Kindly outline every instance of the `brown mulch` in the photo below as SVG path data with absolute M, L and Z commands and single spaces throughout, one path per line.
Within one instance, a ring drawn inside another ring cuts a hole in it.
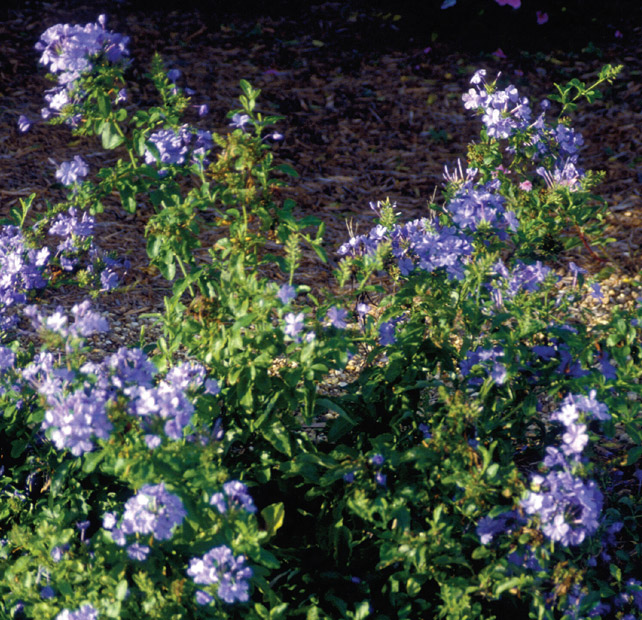
M 195 89 L 194 104 L 208 103 L 211 113 L 200 122 L 193 110 L 187 120 L 220 133 L 228 130 L 225 113 L 236 106 L 241 77 L 263 90 L 259 101 L 262 111 L 285 116 L 277 128 L 286 138 L 274 148 L 276 161 L 290 163 L 300 174 L 281 195 L 296 200 L 299 214 L 314 214 L 326 223 L 326 241 L 330 255 L 347 238 L 347 226 L 364 233 L 373 223 L 368 203 L 389 197 L 408 220 L 423 215 L 432 196 L 439 198 L 443 167 L 465 156 L 467 143 L 477 135 L 481 124 L 460 103 L 474 69 L 486 68 L 491 76 L 499 71 L 535 103 L 552 91 L 554 82 L 563 83 L 574 77 L 589 82 L 605 63 L 625 65 L 620 78 L 600 102 L 581 106 L 573 121 L 585 138 L 581 166 L 606 170 L 606 180 L 599 190 L 610 205 L 609 235 L 615 238 L 606 263 L 595 261 L 586 251 L 572 257 L 594 273 L 608 265 L 625 279 L 638 274 L 642 253 L 641 143 L 642 137 L 641 27 L 633 23 L 606 47 L 578 53 L 514 54 L 503 60 L 486 53 L 466 51 L 427 34 L 397 46 L 385 43 L 387 35 L 396 32 L 395 16 L 373 9 L 352 7 L 350 2 L 328 2 L 311 5 L 309 11 L 296 17 L 230 14 L 206 20 L 197 9 L 169 12 L 114 3 L 107 27 L 130 36 L 134 80 L 142 80 L 154 50 L 162 53 L 169 67 L 182 69 L 181 85 Z M 54 164 L 81 154 L 93 169 L 114 161 L 114 153 L 102 153 L 97 142 L 72 137 L 66 128 L 41 124 L 22 136 L 15 126 L 20 113 L 36 119 L 43 104 L 42 93 L 49 86 L 33 46 L 44 29 L 59 22 L 83 23 L 97 19 L 96 11 L 85 3 L 27 2 L 21 9 L 9 10 L 0 25 L 0 218 L 20 199 L 37 192 L 36 213 L 65 196 L 54 180 Z M 130 290 L 101 298 L 102 307 L 125 318 L 160 308 L 168 287 L 162 277 L 147 268 L 144 234 L 145 208 L 136 216 L 125 216 L 116 199 L 99 218 L 97 241 L 101 247 L 126 254 L 134 264 L 129 277 Z M 311 252 L 298 282 L 332 288 L 331 268 L 313 260 Z

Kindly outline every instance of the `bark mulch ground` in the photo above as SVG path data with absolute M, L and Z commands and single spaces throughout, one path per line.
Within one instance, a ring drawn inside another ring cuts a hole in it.
M 48 85 L 33 46 L 43 30 L 59 22 L 87 23 L 106 11 L 110 29 L 130 35 L 134 80 L 143 82 L 153 51 L 161 52 L 170 68 L 182 69 L 182 85 L 195 89 L 194 104 L 207 103 L 211 111 L 206 119 L 199 121 L 195 110 L 187 119 L 217 132 L 228 131 L 226 112 L 237 105 L 241 77 L 261 89 L 260 106 L 266 112 L 285 116 L 277 128 L 286 138 L 274 148 L 276 161 L 289 163 L 301 175 L 280 195 L 296 200 L 299 214 L 315 214 L 326 223 L 329 254 L 348 238 L 347 225 L 363 233 L 373 224 L 368 203 L 389 197 L 408 220 L 422 216 L 431 197 L 439 197 L 443 168 L 465 156 L 467 143 L 477 135 L 481 122 L 464 109 L 460 99 L 474 70 L 486 67 L 490 76 L 500 72 L 534 102 L 573 77 L 589 82 L 605 63 L 625 65 L 620 78 L 598 103 L 581 106 L 573 121 L 586 139 L 580 165 L 606 171 L 606 180 L 598 190 L 610 204 L 609 235 L 615 238 L 605 261 L 595 261 L 587 251 L 563 257 L 559 265 L 572 258 L 594 273 L 606 268 L 624 282 L 640 270 L 642 231 L 642 152 L 641 11 L 609 15 L 609 19 L 593 25 L 595 32 L 573 32 L 576 44 L 557 49 L 554 22 L 547 40 L 547 24 L 530 28 L 536 37 L 521 48 L 513 30 L 477 40 L 465 34 L 476 30 L 473 22 L 456 26 L 451 16 L 441 32 L 401 2 L 393 12 L 381 2 L 278 3 L 271 8 L 210 10 L 214 3 L 188 3 L 173 12 L 155 3 L 112 2 L 105 10 L 99 2 L 37 1 L 5 6 L 0 34 L 0 217 L 21 199 L 36 191 L 36 213 L 65 196 L 54 180 L 54 164 L 81 154 L 95 172 L 101 164 L 111 163 L 118 154 L 101 152 L 98 142 L 72 137 L 67 128 L 37 125 L 26 136 L 18 133 L 16 125 L 19 114 L 37 117 Z M 97 241 L 101 247 L 127 255 L 133 263 L 128 282 L 137 285 L 101 299 L 102 307 L 127 322 L 137 314 L 160 308 L 167 286 L 162 277 L 147 268 L 144 236 L 145 209 L 135 216 L 125 216 L 116 199 L 99 218 Z M 331 266 L 325 266 L 309 256 L 299 282 L 332 289 Z M 145 98 L 144 90 L 133 90 L 133 106 Z M 506 59 L 490 53 L 502 46 Z

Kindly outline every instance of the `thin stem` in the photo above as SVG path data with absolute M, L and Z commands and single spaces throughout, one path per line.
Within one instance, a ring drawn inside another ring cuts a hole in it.
M 176 259 L 183 274 L 186 280 L 188 280 L 188 275 L 183 262 L 180 256 L 176 255 Z M 194 291 L 192 286 L 191 283 L 188 283 L 187 287 L 192 298 L 194 298 Z

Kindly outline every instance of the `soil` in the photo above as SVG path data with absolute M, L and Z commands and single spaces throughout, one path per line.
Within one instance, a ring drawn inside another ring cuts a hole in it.
M 122 155 L 102 152 L 97 141 L 73 137 L 67 128 L 37 124 L 24 136 L 16 130 L 19 114 L 38 119 L 45 89 L 50 86 L 33 47 L 43 30 L 57 23 L 87 23 L 107 12 L 109 29 L 131 36 L 132 79 L 143 84 L 153 52 L 161 52 L 168 66 L 182 70 L 181 85 L 194 89 L 193 104 L 207 103 L 211 113 L 200 121 L 194 108 L 185 120 L 222 134 L 229 130 L 226 112 L 236 107 L 241 77 L 261 89 L 260 106 L 265 113 L 284 115 L 277 128 L 285 140 L 273 146 L 277 163 L 289 163 L 299 174 L 280 195 L 296 201 L 298 215 L 313 214 L 325 221 L 329 255 L 348 237 L 348 228 L 364 233 L 373 224 L 369 203 L 389 197 L 408 220 L 425 215 L 427 202 L 440 195 L 443 169 L 465 156 L 467 143 L 479 135 L 480 121 L 462 107 L 461 98 L 475 69 L 485 68 L 490 76 L 500 73 L 534 103 L 573 77 L 589 83 L 605 63 L 625 65 L 620 77 L 597 103 L 582 105 L 572 119 L 585 140 L 580 163 L 585 168 L 606 170 L 606 178 L 598 191 L 610 204 L 609 235 L 616 240 L 599 261 L 587 251 L 561 256 L 559 266 L 573 259 L 593 273 L 606 269 L 627 280 L 640 271 L 642 228 L 641 167 L 642 109 L 641 55 L 642 9 L 638 2 L 538 2 L 524 0 L 518 11 L 489 1 L 460 0 L 452 9 L 440 10 L 441 1 L 249 2 L 238 3 L 182 1 L 179 5 L 148 0 L 103 2 L 5 0 L 0 16 L 0 218 L 21 199 L 36 192 L 35 213 L 65 197 L 54 177 L 55 164 L 82 155 L 94 171 Z M 160 308 L 168 286 L 161 276 L 148 268 L 143 231 L 148 212 L 144 207 L 134 216 L 125 216 L 116 198 L 98 218 L 98 244 L 130 257 L 129 290 L 102 297 L 100 302 L 105 311 L 130 316 Z M 331 265 L 322 265 L 310 251 L 298 283 L 332 289 Z M 137 89 L 130 104 L 134 107 L 146 101 L 146 90 Z M 550 21 L 538 26 L 535 9 L 548 12 Z M 56 294 L 64 302 L 64 290 Z

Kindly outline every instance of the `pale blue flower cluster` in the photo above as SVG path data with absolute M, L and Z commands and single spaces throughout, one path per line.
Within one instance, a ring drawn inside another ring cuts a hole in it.
M 536 173 L 543 178 L 547 186 L 552 189 L 559 187 L 565 187 L 572 191 L 576 191 L 581 189 L 581 183 L 584 175 L 584 171 L 577 168 L 573 162 L 568 160 L 564 161 L 558 161 L 554 167 L 552 172 L 541 166 L 536 169 Z
M 129 37 L 105 30 L 106 16 L 100 15 L 96 23 L 89 23 L 84 26 L 65 24 L 57 24 L 47 29 L 41 36 L 35 48 L 42 53 L 39 63 L 46 66 L 51 73 L 60 74 L 62 83 L 68 83 L 77 79 L 81 74 L 89 72 L 92 68 L 92 59 L 102 54 L 110 62 L 117 62 L 129 55 L 128 49 Z
M 222 492 L 218 492 L 213 494 L 210 500 L 210 504 L 216 507 L 219 513 L 223 514 L 227 513 L 229 509 L 240 508 L 250 513 L 255 513 L 257 509 L 249 493 L 246 485 L 237 480 L 233 480 L 224 483 Z
M 446 206 L 447 211 L 451 214 L 452 222 L 462 230 L 476 231 L 483 222 L 497 231 L 502 239 L 506 238 L 505 230 L 509 228 L 512 232 L 518 229 L 518 222 L 514 213 L 505 209 L 505 198 L 498 192 L 500 184 L 497 179 L 481 185 L 474 185 L 472 180 L 467 179 L 457 190 Z
M 168 540 L 172 537 L 174 528 L 180 527 L 187 513 L 180 498 L 167 490 L 163 482 L 156 485 L 145 484 L 137 493 L 125 503 L 123 514 L 119 525 L 116 514 L 111 512 L 106 513 L 103 518 L 103 527 L 110 532 L 112 538 L 116 544 L 122 547 L 127 546 L 127 536 L 136 535 L 145 536 L 150 535 L 159 541 Z M 150 550 L 148 546 L 135 542 L 128 547 L 128 554 L 131 558 L 139 561 L 145 559 Z
M 81 216 L 76 208 L 72 207 L 65 213 L 59 213 L 53 221 L 49 229 L 49 235 L 63 237 L 62 241 L 57 245 L 56 255 L 59 259 L 62 270 L 71 271 L 80 263 L 79 253 L 94 246 L 92 237 L 94 230 L 95 219 L 84 211 Z
M 572 474 L 568 471 L 553 470 L 545 476 L 533 476 L 532 483 L 539 488 L 539 492 L 531 491 L 521 504 L 526 514 L 539 516 L 540 528 L 544 535 L 553 541 L 558 541 L 565 546 L 581 544 L 587 535 L 593 534 L 597 529 L 603 501 L 602 494 L 594 481 L 586 481 Z
M 465 359 L 460 364 L 460 372 L 464 377 L 468 377 L 475 366 L 481 366 L 484 370 L 488 372 L 497 385 L 501 385 L 506 381 L 507 371 L 505 364 L 502 363 L 504 356 L 504 350 L 499 346 L 492 349 L 487 349 L 479 348 L 468 352 Z M 481 386 L 483 382 L 482 377 L 470 377 L 467 382 L 472 386 Z
M 148 147 L 145 152 L 144 156 L 146 164 L 151 165 L 158 163 L 166 165 L 170 164 L 183 164 L 188 151 L 187 145 L 185 144 L 180 134 L 171 129 L 162 129 L 150 135 L 147 141 L 155 147 L 158 152 L 158 159 L 155 155 Z
M 89 274 L 96 274 L 100 271 L 99 279 L 102 291 L 112 290 L 120 284 L 121 277 L 130 267 L 130 261 L 110 257 L 94 244 L 93 236 L 95 223 L 95 218 L 86 212 L 79 213 L 76 208 L 72 207 L 66 212 L 57 214 L 48 231 L 49 235 L 63 237 L 56 249 L 55 257 L 59 259 L 61 268 L 65 271 L 71 271 L 80 267 L 81 259 L 85 259 L 88 263 L 85 268 Z
M 48 91 L 45 98 L 49 106 L 41 111 L 42 117 L 46 119 L 55 114 L 59 114 L 66 105 L 80 101 L 83 95 L 76 90 L 76 83 L 81 76 L 91 71 L 97 59 L 103 58 L 112 63 L 122 62 L 129 54 L 127 47 L 130 38 L 105 29 L 106 17 L 101 15 L 96 23 L 91 23 L 84 25 L 57 24 L 44 31 L 35 47 L 41 54 L 40 63 L 48 68 L 50 73 L 57 75 L 58 85 Z M 80 119 L 71 119 L 72 125 Z
M 489 138 L 506 139 L 519 130 L 525 130 L 528 126 L 532 112 L 527 98 L 520 96 L 515 86 L 510 85 L 503 90 L 494 90 L 490 91 L 483 86 L 486 73 L 483 69 L 476 72 L 470 81 L 473 86 L 462 98 L 466 109 L 475 110 L 483 109 L 482 120 Z
M 25 302 L 27 292 L 45 287 L 47 282 L 42 272 L 50 260 L 50 251 L 46 248 L 36 250 L 27 247 L 22 233 L 18 227 L 9 225 L 0 226 L 0 330 L 7 330 L 16 324 L 18 319 L 11 310 L 17 305 Z
M 169 375 L 154 386 L 148 386 L 139 384 L 126 387 L 123 391 L 129 398 L 128 410 L 131 415 L 138 416 L 152 432 L 156 421 L 161 422 L 166 436 L 174 440 L 182 439 L 184 430 L 190 423 L 194 410 L 194 406 L 187 393 L 187 387 L 182 387 L 185 383 L 182 377 Z M 148 436 L 148 441 L 152 441 L 154 445 L 159 445 L 161 441 Z
M 43 430 L 52 429 L 51 440 L 58 449 L 69 449 L 76 457 L 93 449 L 93 438 L 108 439 L 112 426 L 107 416 L 106 407 L 109 395 L 104 391 L 87 384 L 68 394 L 68 386 L 74 378 L 74 373 L 66 368 L 55 368 L 53 355 L 49 352 L 43 352 L 22 370 L 22 379 L 33 386 L 46 398 L 48 406 L 42 425 Z M 90 308 L 90 303 L 86 301 L 71 308 L 75 321 L 68 326 L 68 318 L 59 307 L 51 316 L 44 316 L 36 306 L 29 306 L 24 313 L 30 317 L 36 329 L 46 329 L 57 333 L 64 338 L 84 338 L 96 333 L 108 331 L 108 326 L 106 320 Z
M 562 447 L 547 446 L 543 465 L 550 471 L 545 475 L 535 474 L 531 479 L 533 489 L 519 502 L 525 516 L 534 516 L 538 518 L 540 529 L 546 537 L 565 546 L 578 545 L 597 531 L 603 503 L 603 495 L 594 481 L 583 479 L 574 473 L 580 463 L 580 457 L 589 440 L 586 422 L 591 419 L 602 421 L 610 419 L 607 407 L 596 399 L 596 390 L 591 390 L 588 395 L 569 395 L 562 402 L 559 408 L 550 416 L 552 421 L 563 423 Z M 478 522 L 476 530 L 482 544 L 489 544 L 496 535 L 510 532 L 526 523 L 518 511 L 511 510 L 494 517 L 482 517 Z M 612 531 L 616 531 L 622 524 L 616 524 Z M 539 568 L 535 560 L 534 568 Z
M 216 594 L 220 599 L 229 604 L 237 602 L 248 602 L 249 595 L 250 580 L 253 574 L 252 568 L 245 565 L 245 556 L 234 556 L 231 549 L 225 545 L 213 548 L 201 558 L 191 558 L 187 572 L 196 584 L 217 586 Z M 199 591 L 200 597 L 197 592 L 197 601 L 201 604 L 207 604 L 215 600 L 207 592 Z
M 522 500 L 521 505 L 525 513 L 539 518 L 541 531 L 552 541 L 558 541 L 567 546 L 580 544 L 587 537 L 597 530 L 604 497 L 594 480 L 587 481 L 573 474 L 574 466 L 579 463 L 581 454 L 589 441 L 586 422 L 590 419 L 607 420 L 611 418 L 605 405 L 596 400 L 596 393 L 594 389 L 588 395 L 569 395 L 562 402 L 560 408 L 550 415 L 552 421 L 560 422 L 564 427 L 561 449 L 551 446 L 547 447 L 544 464 L 550 471 L 544 476 L 537 474 L 532 477 L 532 483 L 535 488 Z
M 534 122 L 530 122 L 532 112 L 527 98 L 520 97 L 516 88 L 512 85 L 501 91 L 485 85 L 486 70 L 479 70 L 473 76 L 470 81 L 473 86 L 463 97 L 464 107 L 480 113 L 489 138 L 507 139 L 519 131 L 528 131 L 530 145 L 536 147 L 535 159 L 551 158 L 553 163 L 550 169 L 543 166 L 538 167 L 536 171 L 550 188 L 566 187 L 571 191 L 576 191 L 581 188 L 581 182 L 584 176 L 584 170 L 576 167 L 579 149 L 584 143 L 581 134 L 563 122 L 557 122 L 553 127 L 546 123 L 545 114 L 550 104 L 547 100 L 542 102 L 543 110 Z M 514 152 L 514 147 L 508 146 L 507 151 Z
M 171 369 L 164 378 L 154 385 L 155 367 L 141 350 L 122 348 L 100 362 L 86 362 L 77 373 L 64 367 L 57 367 L 51 352 L 41 352 L 21 371 L 21 378 L 46 398 L 48 406 L 43 423 L 43 430 L 51 429 L 51 438 L 58 449 L 69 449 L 76 457 L 94 448 L 94 438 L 107 439 L 112 427 L 107 415 L 108 406 L 124 398 L 127 413 L 140 418 L 142 428 L 148 432 L 144 440 L 151 449 L 162 443 L 157 431 L 162 428 L 167 437 L 174 440 L 183 439 L 186 427 L 190 424 L 194 408 L 190 394 L 197 391 L 213 395 L 220 393 L 220 387 L 216 381 L 207 377 L 204 367 L 187 361 Z M 52 331 L 63 338 L 68 353 L 84 343 L 84 339 L 96 333 L 108 331 L 108 325 L 105 319 L 92 309 L 88 300 L 72 307 L 73 324 L 60 308 L 48 316 L 41 313 L 37 306 L 29 306 L 25 311 L 36 329 Z M 220 429 L 213 434 L 220 436 Z
M 55 176 L 63 185 L 68 186 L 80 181 L 88 174 L 89 170 L 88 166 L 80 156 L 75 156 L 72 161 L 64 162 L 60 165 L 56 171 Z
M 127 370 L 128 374 L 126 381 L 118 380 L 122 387 L 122 392 L 128 399 L 127 409 L 130 414 L 140 418 L 144 428 L 149 431 L 145 438 L 149 448 L 157 447 L 162 442 L 156 431 L 158 426 L 162 426 L 165 435 L 172 440 L 183 439 L 185 430 L 191 422 L 194 405 L 188 393 L 198 390 L 214 395 L 218 394 L 220 390 L 217 381 L 206 378 L 205 368 L 198 363 L 186 362 L 171 369 L 166 376 L 155 385 L 151 384 L 151 373 L 156 370 L 145 357 L 126 349 L 121 349 L 121 354 L 129 356 L 125 364 L 134 363 Z M 121 364 L 121 360 L 114 360 L 112 355 L 112 363 Z
M 465 260 L 473 252 L 472 240 L 455 227 L 443 227 L 430 222 L 426 217 L 395 226 L 391 231 L 379 224 L 366 235 L 354 236 L 337 250 L 340 256 L 354 256 L 373 255 L 380 244 L 385 242 L 390 244 L 392 255 L 403 275 L 408 275 L 416 268 L 429 272 L 443 269 L 449 278 L 463 279 Z
M 515 261 L 510 271 L 506 266 L 503 261 L 499 260 L 493 266 L 493 282 L 487 285 L 491 295 L 494 305 L 499 308 L 503 307 L 505 299 L 511 299 L 521 292 L 534 292 L 538 290 L 541 283 L 552 273 L 551 269 L 540 261 L 530 264 L 526 264 L 519 260 Z
M 70 611 L 65 609 L 56 616 L 55 620 L 98 620 L 98 611 L 90 604 L 84 604 L 82 607 L 75 611 Z
M 213 140 L 211 132 L 194 128 L 184 125 L 177 131 L 170 129 L 160 129 L 149 136 L 148 141 L 158 153 L 157 155 L 147 148 L 144 155 L 145 161 L 148 165 L 181 165 L 185 163 L 188 155 L 191 151 L 191 162 L 202 161 L 213 147 Z

